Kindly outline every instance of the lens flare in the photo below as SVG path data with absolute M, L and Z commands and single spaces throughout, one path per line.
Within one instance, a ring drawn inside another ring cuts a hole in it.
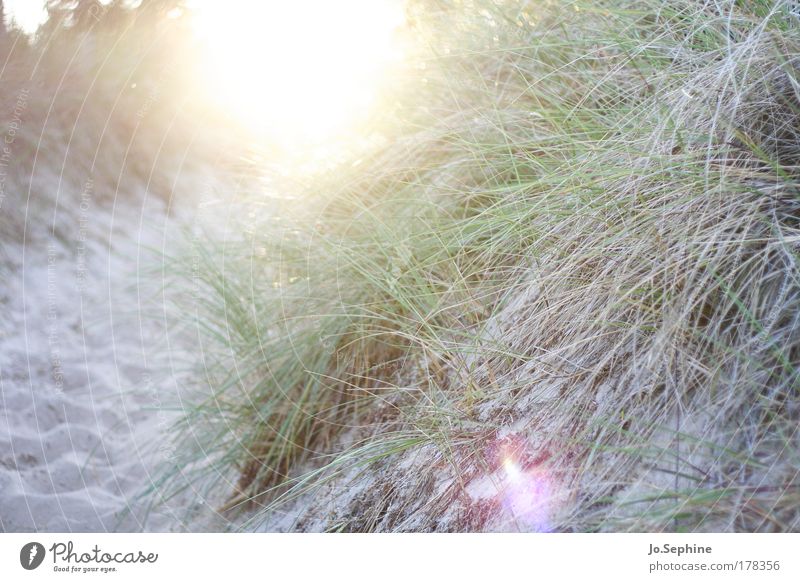
M 505 457 L 503 461 L 503 465 L 506 475 L 511 483 L 521 483 L 523 476 L 522 472 L 516 463 L 509 457 Z
M 549 481 L 544 472 L 534 469 L 523 471 L 513 459 L 506 458 L 503 463 L 506 478 L 505 485 L 500 491 L 502 505 L 512 518 L 526 529 L 541 532 L 550 530 L 550 513 L 553 503 L 553 492 Z
M 486 456 L 494 470 L 471 483 L 467 490 L 474 501 L 494 500 L 504 513 L 504 520 L 513 528 L 525 531 L 544 532 L 551 531 L 554 512 L 558 509 L 558 490 L 557 483 L 540 454 L 537 461 L 529 452 L 530 446 L 526 439 L 518 435 L 500 438 L 488 447 Z

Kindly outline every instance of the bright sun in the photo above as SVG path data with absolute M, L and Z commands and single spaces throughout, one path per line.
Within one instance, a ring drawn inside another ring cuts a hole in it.
M 194 0 L 188 4 L 194 16 L 194 28 L 205 49 L 205 74 L 211 98 L 251 129 L 289 146 L 323 142 L 343 133 L 373 105 L 381 79 L 389 65 L 402 57 L 397 31 L 405 20 L 401 0 L 306 0 L 295 2 L 276 0 Z

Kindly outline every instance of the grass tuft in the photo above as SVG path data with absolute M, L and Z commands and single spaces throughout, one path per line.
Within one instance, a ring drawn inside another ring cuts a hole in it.
M 205 239 L 188 252 L 200 260 L 188 274 L 201 287 L 189 309 L 206 335 L 208 382 L 183 419 L 174 473 L 206 481 L 229 497 L 224 508 L 255 507 L 246 527 L 347 531 L 464 530 L 618 531 L 705 530 L 788 531 L 800 527 L 797 430 L 800 351 L 798 241 L 800 27 L 788 1 L 672 1 L 530 2 L 410 2 L 409 26 L 423 48 L 410 64 L 395 108 L 382 127 L 384 145 L 301 186 L 280 184 L 286 198 L 265 213 L 262 197 L 249 202 L 257 216 L 240 240 L 216 246 Z M 535 508 L 513 499 L 516 473 L 528 480 L 525 499 L 538 498 Z

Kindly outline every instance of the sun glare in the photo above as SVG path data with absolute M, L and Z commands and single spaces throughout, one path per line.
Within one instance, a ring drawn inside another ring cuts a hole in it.
M 46 3 L 32 0 L 5 0 L 5 6 L 7 19 L 26 33 L 34 33 L 39 26 L 47 19 Z
M 248 128 L 288 147 L 323 142 L 345 132 L 374 107 L 378 89 L 388 67 L 402 57 L 402 49 L 398 41 L 398 28 L 405 22 L 401 0 L 306 0 L 302 2 L 229 0 L 196 0 L 189 4 L 194 20 L 194 29 L 204 47 L 204 74 L 210 97 Z

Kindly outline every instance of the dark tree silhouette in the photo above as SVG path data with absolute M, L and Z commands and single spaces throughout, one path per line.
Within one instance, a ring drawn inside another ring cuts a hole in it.
M 184 4 L 183 0 L 144 0 L 137 6 L 131 7 L 129 2 L 122 0 L 114 0 L 107 4 L 102 4 L 94 0 L 47 0 L 47 9 L 49 17 L 44 26 L 46 33 L 50 33 L 59 28 L 64 28 L 80 34 L 90 30 L 113 34 L 130 24 L 132 18 L 138 21 L 147 20 L 154 21 L 165 16 L 169 11 Z

